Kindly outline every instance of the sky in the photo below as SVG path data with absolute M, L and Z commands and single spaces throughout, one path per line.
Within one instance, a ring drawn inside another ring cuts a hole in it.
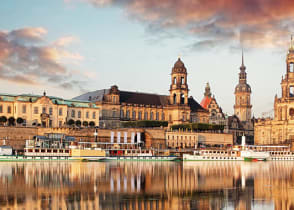
M 52 0 L 48 1 L 32 0 L 0 0 L 0 93 L 19 94 L 41 94 L 45 91 L 50 95 L 69 99 L 86 92 L 107 88 L 115 84 L 121 90 L 136 91 L 168 95 L 169 86 L 171 81 L 170 75 L 172 68 L 179 56 L 184 63 L 188 72 L 189 93 L 200 103 L 202 99 L 206 82 L 210 83 L 212 93 L 225 113 L 233 115 L 234 90 L 238 82 L 238 75 L 241 64 L 241 54 L 243 48 L 248 83 L 252 89 L 253 116 L 257 117 L 268 116 L 273 112 L 273 105 L 275 94 L 281 95 L 280 81 L 286 70 L 286 55 L 289 47 L 291 34 L 294 33 L 294 0 L 288 0 L 174 0 Z

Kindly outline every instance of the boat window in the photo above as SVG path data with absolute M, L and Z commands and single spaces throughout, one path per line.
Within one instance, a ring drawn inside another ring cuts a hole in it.
M 41 152 L 45 152 L 45 149 L 41 149 Z
M 55 153 L 57 153 L 57 150 L 55 149 L 52 151 Z
M 33 152 L 33 150 L 31 149 L 29 149 L 28 152 Z
M 47 149 L 47 152 L 51 153 L 51 149 Z
M 60 153 L 63 153 L 63 150 L 59 150 Z
M 39 149 L 35 149 L 35 152 L 39 152 Z

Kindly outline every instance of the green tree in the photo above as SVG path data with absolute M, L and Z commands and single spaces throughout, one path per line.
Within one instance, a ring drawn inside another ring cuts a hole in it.
M 18 117 L 16 121 L 17 123 L 18 124 L 22 124 L 24 122 L 23 118 L 19 117 L 19 119 Z
M 14 126 L 15 124 L 15 118 L 14 117 L 10 117 L 8 120 L 9 127 L 10 126 Z
M 72 119 L 71 119 L 66 123 L 70 126 L 73 126 L 75 123 L 76 122 Z
M 5 124 L 7 122 L 7 118 L 5 116 L 1 116 L 0 119 L 0 124 Z
M 81 122 L 82 121 L 78 120 L 75 122 L 76 126 L 80 127 L 81 126 Z
M 87 121 L 83 121 L 83 123 L 82 123 L 84 127 L 87 127 L 89 123 Z
M 94 121 L 90 121 L 89 125 L 90 127 L 94 127 L 95 126 L 95 122 Z

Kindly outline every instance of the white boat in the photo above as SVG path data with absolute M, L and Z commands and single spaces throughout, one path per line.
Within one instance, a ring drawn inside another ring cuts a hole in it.
M 239 152 L 238 151 L 230 150 L 212 150 L 208 149 L 210 150 L 196 150 L 192 153 L 194 154 L 183 154 L 183 161 L 238 161 L 243 160 L 245 159 L 241 157 Z

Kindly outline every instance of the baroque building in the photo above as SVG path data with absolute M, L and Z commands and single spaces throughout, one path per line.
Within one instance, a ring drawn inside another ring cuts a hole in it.
M 89 101 L 95 103 L 100 109 L 100 127 L 119 127 L 121 121 L 152 120 L 160 120 L 167 121 L 171 124 L 177 124 L 193 122 L 199 122 L 208 123 L 208 111 L 201 107 L 199 103 L 191 96 L 189 98 L 189 93 L 187 77 L 187 69 L 179 57 L 172 68 L 171 77 L 171 82 L 169 90 L 169 95 L 162 95 L 149 93 L 135 92 L 119 90 L 118 86 L 114 85 L 109 89 L 104 89 L 86 93 L 82 95 L 75 97 L 76 100 Z
M 5 118 L 7 122 L 0 122 L 0 124 L 8 124 L 13 125 L 17 123 L 17 119 L 21 119 L 23 125 L 30 126 L 55 127 L 61 127 L 65 125 L 69 120 L 73 120 L 75 122 L 79 121 L 81 126 L 89 125 L 90 123 L 94 125 L 99 125 L 99 109 L 94 103 L 82 101 L 74 100 L 68 100 L 57 97 L 50 96 L 46 96 L 46 93 L 44 92 L 43 96 L 39 95 L 25 94 L 20 95 L 4 94 L 0 94 L 0 115 L 1 119 Z
M 252 107 L 251 102 L 251 87 L 247 82 L 247 78 L 246 67 L 244 63 L 244 56 L 242 50 L 242 61 L 240 69 L 239 78 L 239 82 L 235 88 L 235 98 L 234 111 L 234 115 L 227 118 L 225 132 L 232 133 L 234 140 L 234 144 L 240 144 L 242 136 L 245 135 L 246 137 L 246 142 L 250 144 L 254 144 L 254 120 L 251 116 L 252 110 L 251 112 Z
M 215 96 L 212 96 L 210 86 L 208 82 L 207 83 L 205 88 L 204 97 L 200 104 L 203 108 L 209 111 L 209 123 L 212 124 L 217 124 L 224 125 L 226 120 L 225 117 L 224 113 L 222 112 L 222 108 L 220 107 L 216 101 Z
M 291 43 L 286 58 L 286 71 L 285 76 L 282 76 L 281 85 L 282 93 L 282 97 L 275 96 L 274 101 L 274 119 L 269 118 L 265 119 L 258 119 L 255 125 L 255 140 L 256 144 L 277 144 L 286 143 L 294 140 L 294 49 L 292 37 L 291 38 Z

